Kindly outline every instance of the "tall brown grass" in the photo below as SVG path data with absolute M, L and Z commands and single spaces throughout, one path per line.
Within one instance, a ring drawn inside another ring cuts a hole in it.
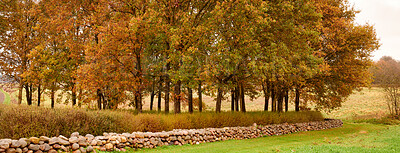
M 23 137 L 40 136 L 56 136 L 61 135 L 68 136 L 73 132 L 78 132 L 84 134 L 102 135 L 103 132 L 115 132 L 119 133 L 128 132 L 141 131 L 145 132 L 168 131 L 174 129 L 193 129 L 215 127 L 249 126 L 255 123 L 261 125 L 283 123 L 291 123 L 323 120 L 322 113 L 313 111 L 301 112 L 273 113 L 269 112 L 250 112 L 246 113 L 234 112 L 224 112 L 220 113 L 208 112 L 190 114 L 186 113 L 180 114 L 154 114 L 148 113 L 140 114 L 136 114 L 130 111 L 98 111 L 68 108 L 62 109 L 51 109 L 47 108 L 12 105 L 0 105 L 0 138 L 11 138 L 15 139 Z

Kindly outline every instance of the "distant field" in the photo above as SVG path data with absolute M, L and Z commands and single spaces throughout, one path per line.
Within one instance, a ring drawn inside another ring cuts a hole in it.
M 384 93 L 383 88 L 374 87 L 372 88 L 364 88 L 361 92 L 356 92 L 350 96 L 348 98 L 342 105 L 342 107 L 327 114 L 326 115 L 327 117 L 341 119 L 361 119 L 376 118 L 380 118 L 388 114 L 388 110 Z

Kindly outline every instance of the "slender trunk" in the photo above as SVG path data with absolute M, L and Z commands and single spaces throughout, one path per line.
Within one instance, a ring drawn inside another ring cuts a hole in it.
M 198 94 L 199 98 L 198 96 L 198 102 L 199 112 L 202 112 L 202 108 L 203 110 L 202 105 L 202 82 L 200 81 L 198 85 Z
M 101 104 L 102 106 L 102 101 L 101 90 L 99 89 L 97 89 L 97 96 L 98 100 L 97 98 L 98 109 L 101 110 L 102 108 Z
M 282 112 L 283 110 L 283 101 L 284 95 L 282 91 L 280 90 L 278 91 L 277 92 L 277 104 L 278 102 L 277 106 L 277 110 L 278 112 Z
M 271 92 L 272 106 L 271 104 L 272 108 L 272 112 L 276 112 L 276 96 L 277 98 L 276 93 L 275 86 L 272 86 L 271 91 Z
M 285 100 L 285 112 L 288 112 L 288 107 L 289 97 L 288 93 L 289 95 L 289 91 L 287 89 L 285 92 L 285 98 L 284 96 Z
M 41 98 L 41 86 L 39 83 L 38 88 L 38 92 L 37 90 L 38 96 L 38 101 L 37 99 L 38 106 L 40 106 Z
M 241 110 L 242 112 L 246 112 L 245 101 L 245 96 L 244 92 L 245 94 L 244 89 L 245 91 L 243 83 L 241 83 L 241 88 L 240 86 L 241 90 L 240 88 L 241 94 L 240 93 L 241 98 L 240 99 L 241 103 L 240 101 L 241 105 Z
M 161 76 L 160 79 L 158 93 L 158 101 L 157 106 L 158 112 L 161 112 L 161 103 L 162 89 L 162 85 Z
M 27 103 L 28 105 L 32 105 L 32 102 L 30 96 L 31 94 L 29 93 L 31 93 L 29 84 L 25 84 L 25 88 L 26 96 Z
M 53 87 L 51 90 L 51 94 L 50 92 L 51 96 L 50 94 L 51 102 L 51 108 L 54 108 L 55 102 L 55 91 Z
M 138 71 L 136 75 L 136 78 L 140 81 L 138 82 L 139 88 L 137 90 L 135 95 L 136 99 L 137 109 L 138 113 L 142 113 L 142 73 L 141 60 L 141 56 L 137 54 L 136 57 L 136 68 Z
M 235 92 L 233 88 L 231 91 L 231 110 L 232 112 L 235 111 Z
M 77 97 L 76 99 L 77 95 L 76 97 L 76 92 L 74 89 L 72 92 L 72 105 L 75 106 L 77 102 Z
M 239 111 L 239 101 L 240 95 L 239 88 L 237 87 L 235 87 L 235 111 Z
M 101 94 L 101 96 L 103 104 L 103 110 L 107 109 L 107 100 L 105 98 L 106 95 L 103 94 L 105 93 Z M 136 96 L 135 95 L 135 97 L 136 97 Z
M 21 79 L 18 93 L 18 104 L 21 104 L 22 102 L 22 93 L 24 85 L 23 81 Z
M 264 99 L 264 111 L 268 111 L 269 100 L 270 96 L 269 87 L 267 83 L 265 86 L 263 84 Z
M 181 113 L 181 107 L 180 109 L 181 103 L 180 103 L 181 101 L 181 96 L 180 98 L 181 90 L 181 82 L 179 79 L 176 84 L 174 86 L 174 112 L 175 114 L 180 113 Z
M 188 106 L 189 108 L 188 109 L 189 113 L 193 113 L 193 92 L 191 88 L 188 88 Z
M 169 112 L 169 105 L 170 89 L 170 79 L 168 73 L 170 69 L 170 63 L 167 63 L 166 68 L 166 76 L 165 83 L 166 83 L 165 87 L 166 85 L 165 90 L 165 113 L 168 114 Z
M 154 98 L 155 94 L 154 90 L 155 86 L 154 88 L 155 84 L 155 82 L 153 82 L 152 89 L 150 97 L 150 109 L 152 112 L 153 108 Z
M 222 91 L 221 87 L 218 87 L 217 95 L 216 108 L 216 112 L 219 113 L 221 112 L 221 108 L 222 96 Z
M 300 101 L 300 90 L 297 88 L 295 92 L 296 92 L 295 95 L 295 110 L 296 112 L 300 111 L 299 107 Z

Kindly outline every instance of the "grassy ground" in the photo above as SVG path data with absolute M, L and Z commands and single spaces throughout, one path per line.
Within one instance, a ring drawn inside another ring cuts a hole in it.
M 0 87 L 0 92 L 2 92 L 3 93 L 5 97 L 3 103 L 6 104 L 10 104 L 11 99 L 9 94 L 6 92 L 1 88 Z
M 339 109 L 335 110 L 330 113 L 327 113 L 326 116 L 331 118 L 346 119 L 361 119 L 376 118 L 380 118 L 387 115 L 388 110 L 384 92 L 382 88 L 375 87 L 371 88 L 364 88 L 361 92 L 356 92 L 350 96 L 346 100 Z
M 301 132 L 287 135 L 266 137 L 244 140 L 234 140 L 196 145 L 172 146 L 163 147 L 154 149 L 130 150 L 127 152 L 162 152 L 166 153 L 183 152 L 191 152 L 195 153 L 210 152 L 306 152 L 304 153 L 313 152 L 400 152 L 400 126 L 391 126 L 379 124 L 361 123 L 356 123 L 346 122 L 342 128 L 330 129 L 321 131 Z

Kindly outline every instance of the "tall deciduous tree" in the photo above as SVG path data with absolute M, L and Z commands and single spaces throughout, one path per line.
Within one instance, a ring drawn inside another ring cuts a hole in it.
M 18 104 L 22 104 L 22 93 L 24 87 L 26 92 L 26 97 L 28 105 L 32 105 L 32 84 L 27 81 L 23 74 L 23 73 L 29 69 L 31 65 L 31 61 L 28 56 L 32 49 L 36 47 L 38 43 L 37 36 L 37 3 L 32 0 L 17 0 L 13 1 L 5 2 L 2 1 L 0 5 L 2 9 L 0 14 L 2 22 L 5 27 L 1 28 L 0 49 L 2 50 L 0 53 L 0 69 L 4 75 L 19 84 Z

